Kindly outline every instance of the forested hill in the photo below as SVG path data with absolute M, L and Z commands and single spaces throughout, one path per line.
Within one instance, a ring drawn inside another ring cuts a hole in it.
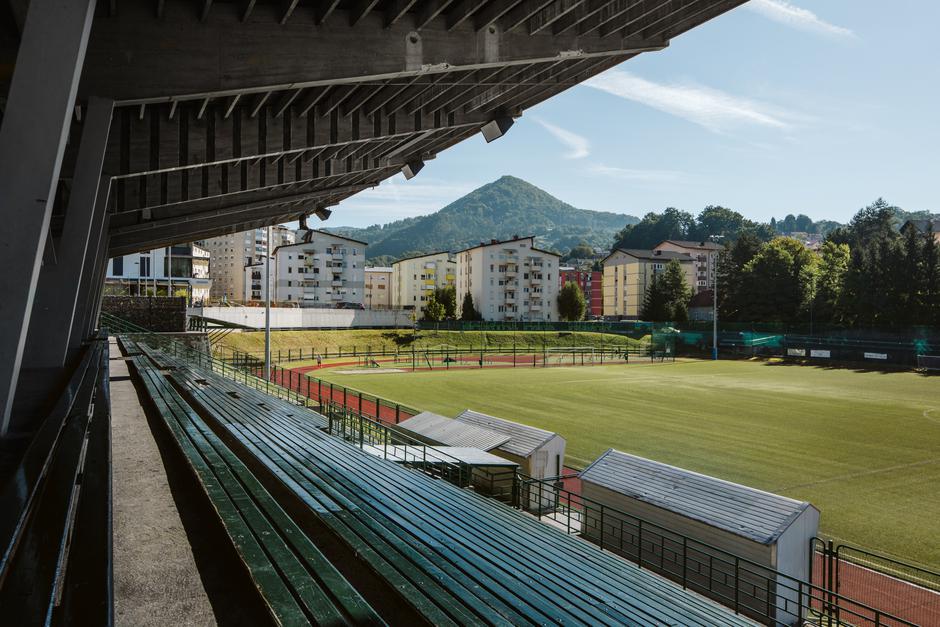
M 628 215 L 577 209 L 531 184 L 512 176 L 505 176 L 475 190 L 433 214 L 365 228 L 337 227 L 325 229 L 332 232 L 368 242 L 367 254 L 370 259 L 381 257 L 401 258 L 415 254 L 445 250 L 455 251 L 492 238 L 503 239 L 516 235 L 524 236 L 535 235 L 541 247 L 563 253 L 582 242 L 604 249 L 608 248 L 616 235 L 626 225 L 638 222 L 638 218 Z

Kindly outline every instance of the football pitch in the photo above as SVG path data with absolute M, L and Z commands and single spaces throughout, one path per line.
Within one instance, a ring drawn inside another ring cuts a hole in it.
M 940 377 L 927 377 L 911 372 L 876 372 L 794 365 L 781 362 L 721 361 L 682 361 L 609 366 L 464 370 L 396 373 L 342 374 L 325 370 L 316 373 L 325 379 L 421 409 L 452 416 L 468 408 L 555 431 L 567 439 L 567 465 L 582 467 L 610 447 L 810 502 L 821 510 L 821 531 L 829 538 L 922 563 L 936 570 L 940 565 Z

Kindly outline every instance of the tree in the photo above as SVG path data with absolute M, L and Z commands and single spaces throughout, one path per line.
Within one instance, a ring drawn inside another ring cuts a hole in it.
M 812 318 L 822 323 L 840 324 L 844 321 L 843 286 L 851 254 L 848 244 L 837 244 L 827 240 L 821 248 L 813 307 Z
M 720 251 L 717 269 L 718 279 L 718 296 L 719 316 L 720 320 L 735 321 L 741 320 L 741 307 L 746 296 L 743 285 L 744 268 L 757 254 L 764 243 L 756 236 L 749 233 L 744 233 Z
M 563 256 L 563 260 L 576 259 L 591 259 L 595 256 L 593 248 L 587 243 L 582 241 L 582 242 L 571 248 L 567 255 Z
M 645 295 L 641 315 L 644 320 L 659 322 L 671 321 L 681 323 L 688 321 L 688 303 L 691 297 L 691 290 L 685 280 L 685 273 L 678 260 L 673 259 L 666 266 L 662 272 L 654 275 Z
M 559 313 L 561 320 L 568 321 L 577 321 L 583 319 L 587 307 L 585 297 L 579 285 L 571 281 L 567 281 L 559 292 L 557 299 L 557 304 Z
M 667 239 L 687 239 L 694 228 L 695 221 L 691 214 L 674 208 L 668 208 L 660 215 L 650 211 L 638 224 L 626 226 L 617 236 L 614 248 L 633 248 L 650 249 Z
M 640 313 L 640 317 L 645 321 L 658 322 L 668 321 L 670 317 L 669 303 L 660 279 L 659 274 L 654 274 L 644 296 L 644 299 Z
M 475 309 L 472 296 L 469 291 L 465 295 L 463 300 L 461 314 L 461 320 L 470 321 L 482 320 L 482 315 Z
M 818 257 L 799 241 L 788 237 L 778 237 L 763 246 L 758 254 L 743 267 L 742 289 L 739 295 L 740 319 L 754 321 L 797 322 L 804 319 L 804 312 L 808 312 L 815 292 Z
M 443 320 L 445 316 L 445 308 L 444 304 L 438 301 L 435 294 L 432 294 L 426 302 L 424 309 L 423 320 L 427 321 L 436 322 Z
M 922 309 L 925 313 L 922 319 L 917 322 L 921 324 L 940 326 L 940 246 L 935 238 L 931 222 L 928 220 L 923 251 L 923 266 L 924 284 L 922 294 Z
M 452 284 L 441 288 L 437 288 L 434 292 L 434 297 L 437 302 L 442 304 L 444 308 L 444 314 L 443 319 L 453 320 L 457 318 L 457 304 L 456 289 Z

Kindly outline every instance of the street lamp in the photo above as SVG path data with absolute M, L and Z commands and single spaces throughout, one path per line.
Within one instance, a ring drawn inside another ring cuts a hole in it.
M 713 290 L 713 326 L 712 359 L 717 361 L 718 357 L 718 306 L 717 308 L 718 301 L 717 297 L 718 289 L 718 260 L 721 254 L 716 250 L 715 255 Z M 724 235 L 712 235 L 709 239 L 717 243 L 717 240 L 722 239 Z

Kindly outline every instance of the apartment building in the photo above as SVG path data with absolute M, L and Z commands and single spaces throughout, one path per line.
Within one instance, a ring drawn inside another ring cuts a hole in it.
M 242 302 L 252 300 L 251 289 L 246 290 L 246 266 L 260 262 L 268 253 L 267 228 L 261 228 L 253 230 L 221 236 L 205 240 L 200 244 L 211 253 L 212 260 L 211 273 L 212 282 L 211 295 L 212 300 Z
M 435 289 L 456 284 L 456 262 L 450 252 L 436 252 L 400 260 L 393 263 L 391 280 L 392 288 L 392 308 L 416 309 L 421 312 Z
M 714 289 L 719 252 L 724 248 L 719 244 L 709 241 L 697 241 L 665 240 L 653 249 L 687 254 L 693 259 L 694 276 L 689 285 L 693 290 L 693 294 Z
M 366 267 L 364 274 L 365 278 L 364 295 L 364 304 L 367 309 L 388 309 L 392 308 L 392 302 L 393 280 L 392 282 L 393 271 L 393 267 Z
M 259 302 L 267 300 L 267 291 L 274 283 L 274 277 L 273 273 L 269 275 L 267 283 L 265 281 L 265 265 L 269 260 L 268 256 L 261 259 L 262 260 L 253 261 L 243 267 L 243 286 L 242 291 L 246 296 L 245 300 Z
M 367 243 L 318 230 L 308 230 L 303 233 L 303 241 L 281 246 L 274 251 L 274 267 L 275 300 L 279 303 L 296 303 L 303 307 L 332 307 L 363 304 L 365 287 L 365 256 Z
M 586 316 L 603 316 L 603 305 L 602 288 L 603 280 L 601 271 L 579 270 L 573 267 L 561 267 L 559 271 L 559 289 L 569 282 L 574 282 L 581 288 L 587 303 Z
M 210 271 L 210 252 L 192 242 L 113 258 L 108 263 L 105 287 L 106 293 L 117 295 L 165 295 L 185 296 L 190 303 L 200 304 L 209 299 L 211 286 Z
M 560 255 L 536 248 L 533 236 L 520 238 L 516 236 L 509 240 L 501 241 L 492 240 L 461 251 L 457 253 L 457 301 L 460 306 L 467 291 L 471 294 L 475 306 L 485 320 L 500 321 L 551 321 L 559 319 L 557 309 L 558 279 Z
M 678 260 L 685 272 L 687 284 L 694 285 L 696 270 L 693 258 L 687 253 L 659 250 L 616 249 L 603 260 L 603 315 L 631 319 L 638 319 L 647 289 L 652 282 L 653 276 L 663 271 L 666 265 L 673 259 Z

